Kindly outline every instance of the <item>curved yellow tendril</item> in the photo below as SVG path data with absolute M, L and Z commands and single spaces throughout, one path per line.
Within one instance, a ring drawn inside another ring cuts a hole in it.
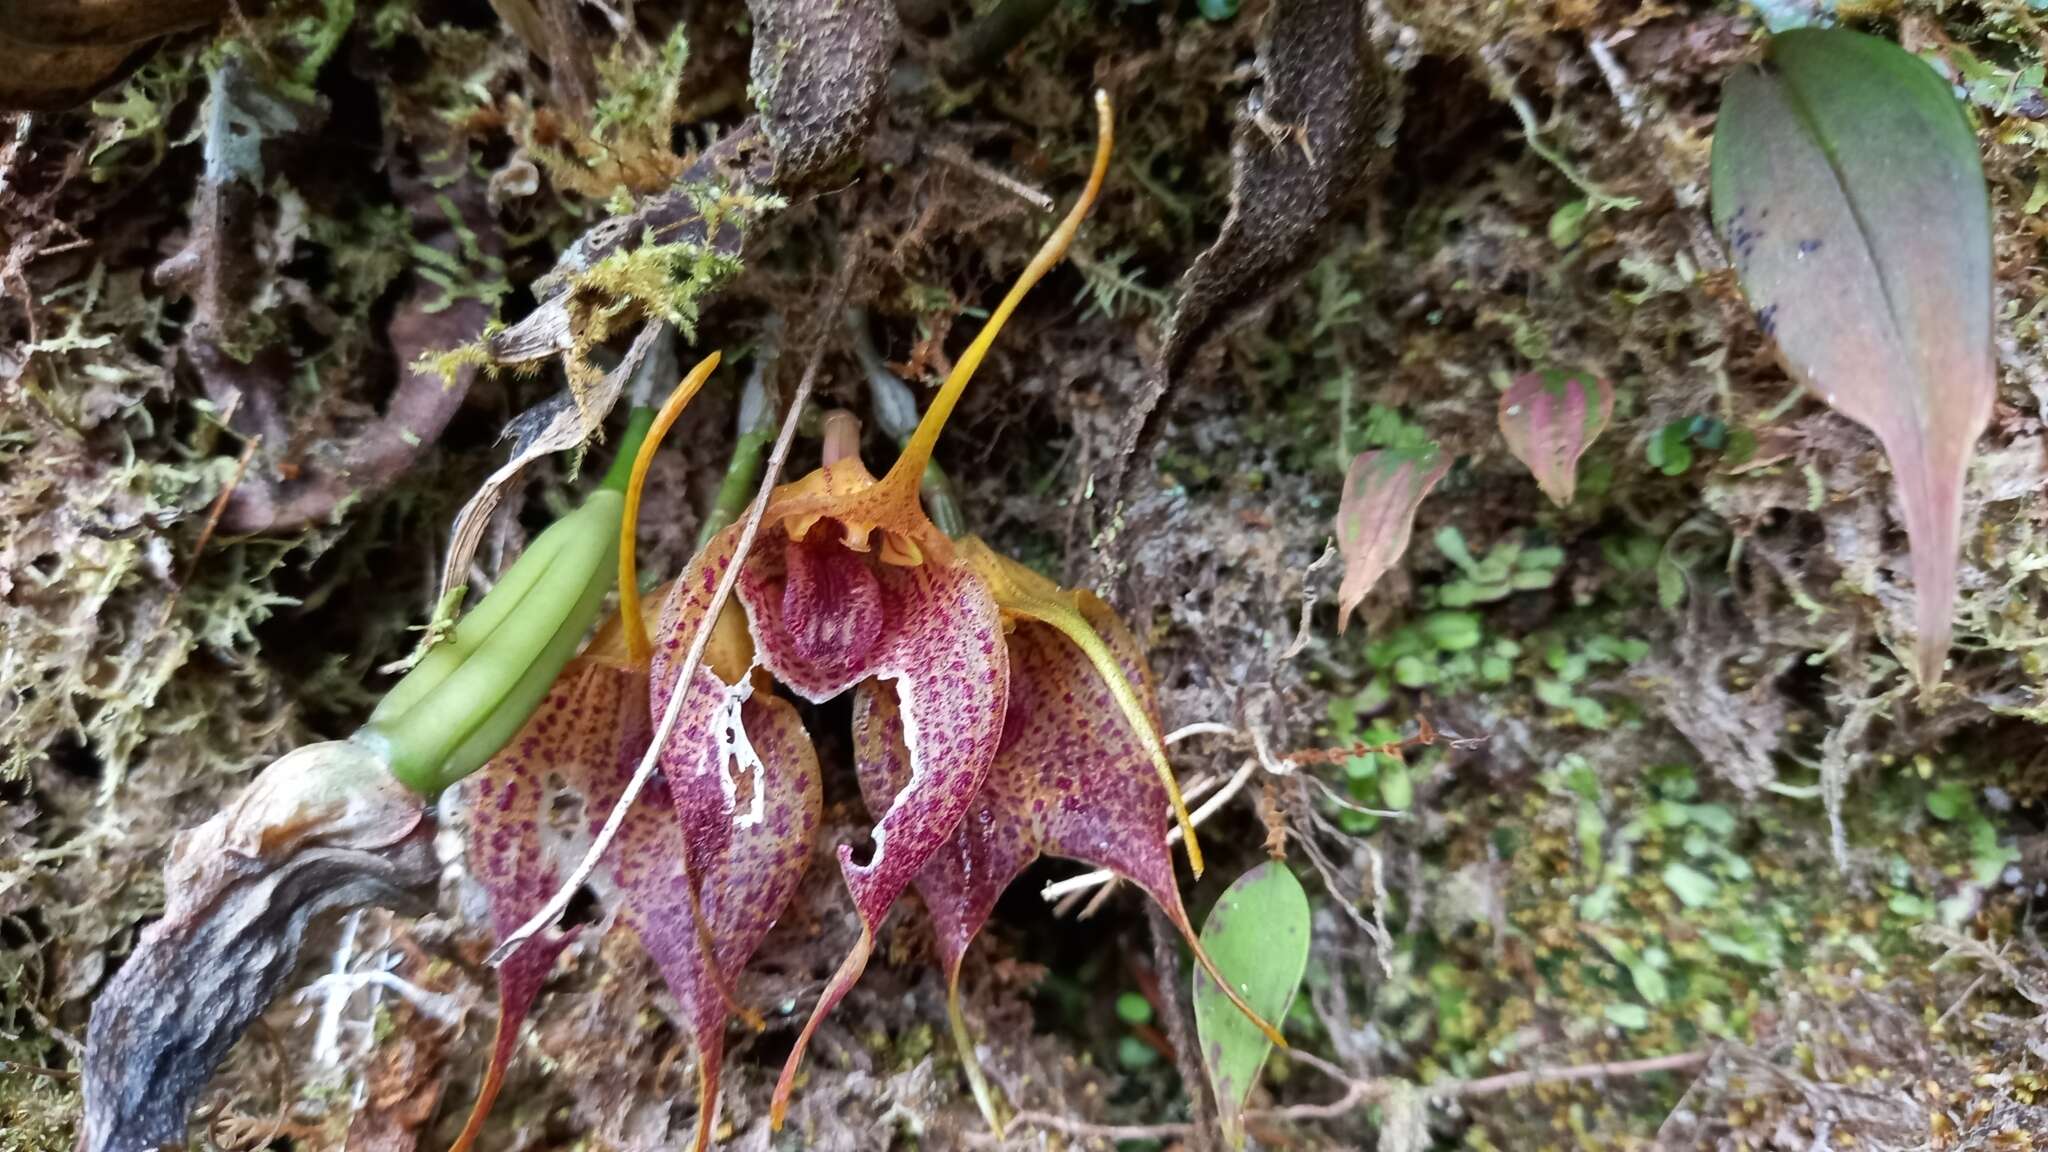
M 665 400 L 635 458 L 625 496 L 618 553 L 619 565 L 620 616 L 629 660 L 635 668 L 645 668 L 651 662 L 652 646 L 642 614 L 636 559 L 637 524 L 644 483 L 659 445 L 678 417 L 718 365 L 722 354 L 714 350 L 689 371 Z
M 1113 144 L 1113 110 L 1107 93 L 1098 89 L 1095 96 L 1098 125 L 1098 141 L 1089 181 L 1074 206 L 1046 241 L 957 362 L 882 483 L 909 484 L 913 489 L 920 483 L 937 438 L 967 385 L 1000 331 L 1030 289 L 1062 259 L 1105 182 Z

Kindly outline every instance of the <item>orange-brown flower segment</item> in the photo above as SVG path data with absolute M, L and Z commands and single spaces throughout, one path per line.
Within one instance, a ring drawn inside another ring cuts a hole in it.
M 951 541 L 931 523 L 919 500 L 918 490 L 938 436 L 1002 328 L 1032 287 L 1062 259 L 1106 180 L 1114 138 L 1113 113 L 1106 93 L 1097 91 L 1098 142 L 1089 180 L 1073 208 L 1053 231 L 954 366 L 889 472 L 876 481 L 854 456 L 837 461 L 779 489 L 768 511 L 769 523 L 781 526 L 791 539 L 803 540 L 822 519 L 837 522 L 846 548 L 865 553 L 873 547 L 872 535 L 881 532 L 880 553 L 884 562 L 907 567 L 921 563 L 927 555 L 942 563 L 951 558 Z
M 635 666 L 646 669 L 651 657 L 651 644 L 643 618 L 637 568 L 637 527 L 646 478 L 659 444 L 720 362 L 720 352 L 712 351 L 688 373 L 658 411 L 640 451 L 636 456 L 626 489 L 618 552 L 620 609 L 626 654 Z

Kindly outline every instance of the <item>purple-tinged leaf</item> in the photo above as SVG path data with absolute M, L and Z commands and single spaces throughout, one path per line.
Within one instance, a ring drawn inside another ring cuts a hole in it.
M 1907 531 L 1917 598 L 1916 667 L 1923 687 L 1939 682 L 1950 640 L 1963 489 L 1975 443 L 1988 421 L 1996 389 L 1992 354 L 1993 272 L 1988 199 L 1975 135 L 1945 80 L 1923 61 L 1882 39 L 1844 30 L 1805 29 L 1776 36 L 1760 65 L 1739 70 L 1727 83 L 1712 151 L 1712 209 L 1750 304 L 1789 374 L 1836 409 L 1875 432 L 1891 462 Z
M 1499 405 L 1499 426 L 1510 450 L 1531 472 L 1546 495 L 1559 507 L 1567 506 L 1574 496 L 1578 460 L 1612 420 L 1614 389 L 1606 380 L 1583 372 L 1544 370 L 1519 375 L 1502 396 Z
M 1399 561 L 1409 545 L 1415 512 L 1425 496 L 1448 471 L 1450 461 L 1433 445 L 1418 454 L 1379 449 L 1355 456 L 1348 469 L 1336 519 L 1338 545 L 1345 567 L 1339 595 L 1339 632 L 1345 631 L 1351 613 L 1389 568 Z

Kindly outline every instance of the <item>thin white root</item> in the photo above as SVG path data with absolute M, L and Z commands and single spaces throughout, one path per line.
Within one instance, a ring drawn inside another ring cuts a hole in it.
M 1228 804 L 1260 767 L 1259 760 L 1251 759 L 1245 762 L 1220 789 L 1190 815 L 1190 824 L 1198 826 Z M 1098 870 L 1046 885 L 1041 894 L 1048 903 L 1055 903 L 1070 894 L 1085 891 L 1113 881 L 1116 875 L 1108 870 Z M 1168 830 L 1164 839 L 1170 845 L 1177 844 L 1182 838 L 1182 829 L 1177 824 Z

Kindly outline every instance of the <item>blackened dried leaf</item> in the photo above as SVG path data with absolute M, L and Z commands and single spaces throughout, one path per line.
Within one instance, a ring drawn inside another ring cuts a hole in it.
M 870 130 L 885 91 L 889 65 L 899 38 L 895 0 L 749 0 L 748 8 L 754 22 L 751 87 L 757 95 L 764 128 L 775 154 L 775 183 L 784 190 L 808 186 L 839 171 L 856 157 Z
M 1263 84 L 1242 109 L 1234 139 L 1231 208 L 1218 237 L 1186 273 L 1157 366 L 1126 427 L 1120 468 L 1148 452 L 1163 412 L 1158 403 L 1179 384 L 1200 352 L 1216 337 L 1306 270 L 1328 246 L 1335 222 L 1376 168 L 1376 143 L 1387 98 L 1387 82 L 1367 37 L 1364 8 L 1353 0 L 1284 0 L 1271 6 L 1257 61 Z M 1113 498 L 1121 494 L 1122 474 L 1112 487 Z
M 191 1103 L 232 1045 L 290 975 L 308 925 L 323 913 L 375 904 L 417 914 L 429 908 L 438 872 L 432 846 L 434 824 L 418 796 L 397 783 L 373 753 L 352 741 L 320 743 L 296 750 L 267 767 L 231 806 L 177 839 L 166 872 L 167 907 L 94 1005 L 84 1062 L 85 1126 L 81 1152 L 144 1152 L 184 1140 Z

